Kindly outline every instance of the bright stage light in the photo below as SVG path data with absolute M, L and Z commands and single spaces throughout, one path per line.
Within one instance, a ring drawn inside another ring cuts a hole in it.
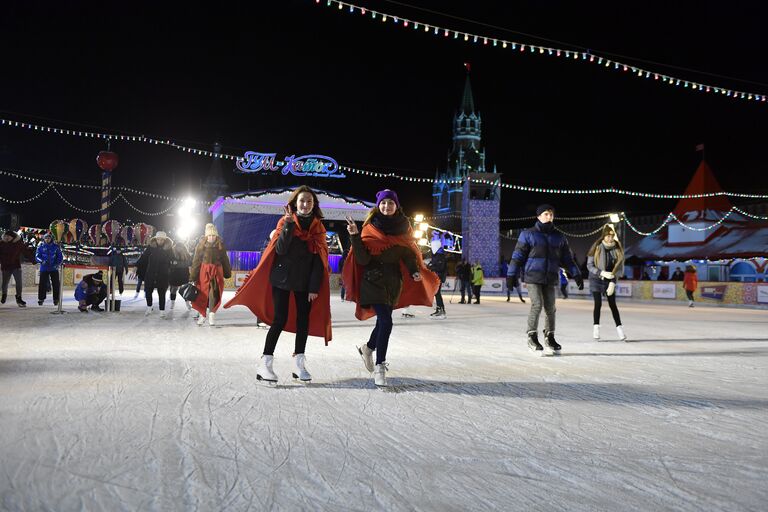
M 610 221 L 613 223 L 617 223 L 621 221 L 620 216 L 616 213 L 611 213 L 610 216 Z
M 424 215 L 422 214 L 416 214 L 414 217 L 415 222 L 417 223 L 421 223 L 424 219 Z

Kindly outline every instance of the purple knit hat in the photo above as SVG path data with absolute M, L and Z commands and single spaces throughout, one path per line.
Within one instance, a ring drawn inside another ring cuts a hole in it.
M 399 200 L 397 194 L 393 190 L 387 189 L 379 191 L 376 195 L 376 205 L 380 204 L 384 199 L 389 199 L 393 200 L 398 208 L 400 208 Z

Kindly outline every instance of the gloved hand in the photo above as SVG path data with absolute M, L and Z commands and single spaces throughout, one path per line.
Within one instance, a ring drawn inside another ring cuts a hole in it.
M 584 281 L 582 276 L 581 275 L 580 275 L 573 276 L 579 290 L 583 290 L 584 286 Z
M 612 272 L 605 271 L 601 271 L 600 273 L 600 277 L 607 280 L 612 280 L 616 277 L 615 276 Z
M 507 277 L 507 287 L 508 289 L 517 288 L 519 287 L 519 280 L 517 276 L 511 276 Z
M 616 285 L 613 281 L 609 283 L 606 291 L 606 295 L 609 296 L 613 295 L 615 293 L 615 289 Z

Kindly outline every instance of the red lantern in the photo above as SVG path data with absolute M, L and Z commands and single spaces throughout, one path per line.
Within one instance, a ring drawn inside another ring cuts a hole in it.
M 116 153 L 108 151 L 99 151 L 96 161 L 100 169 L 104 171 L 111 172 L 117 167 L 118 163 L 118 156 Z

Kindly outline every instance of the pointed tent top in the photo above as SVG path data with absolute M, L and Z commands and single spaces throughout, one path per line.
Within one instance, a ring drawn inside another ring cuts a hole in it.
M 673 211 L 676 216 L 680 217 L 688 212 L 709 210 L 722 212 L 726 212 L 730 210 L 732 206 L 727 196 L 710 196 L 712 197 L 692 198 L 684 198 L 680 200 Z M 703 158 L 700 164 L 684 193 L 686 195 L 718 192 L 724 191 L 723 190 L 715 177 L 713 172 L 706 162 Z
M 475 112 L 475 108 L 470 81 L 469 72 L 467 72 L 464 91 L 463 93 L 462 102 L 460 110 L 466 114 L 470 114 Z

